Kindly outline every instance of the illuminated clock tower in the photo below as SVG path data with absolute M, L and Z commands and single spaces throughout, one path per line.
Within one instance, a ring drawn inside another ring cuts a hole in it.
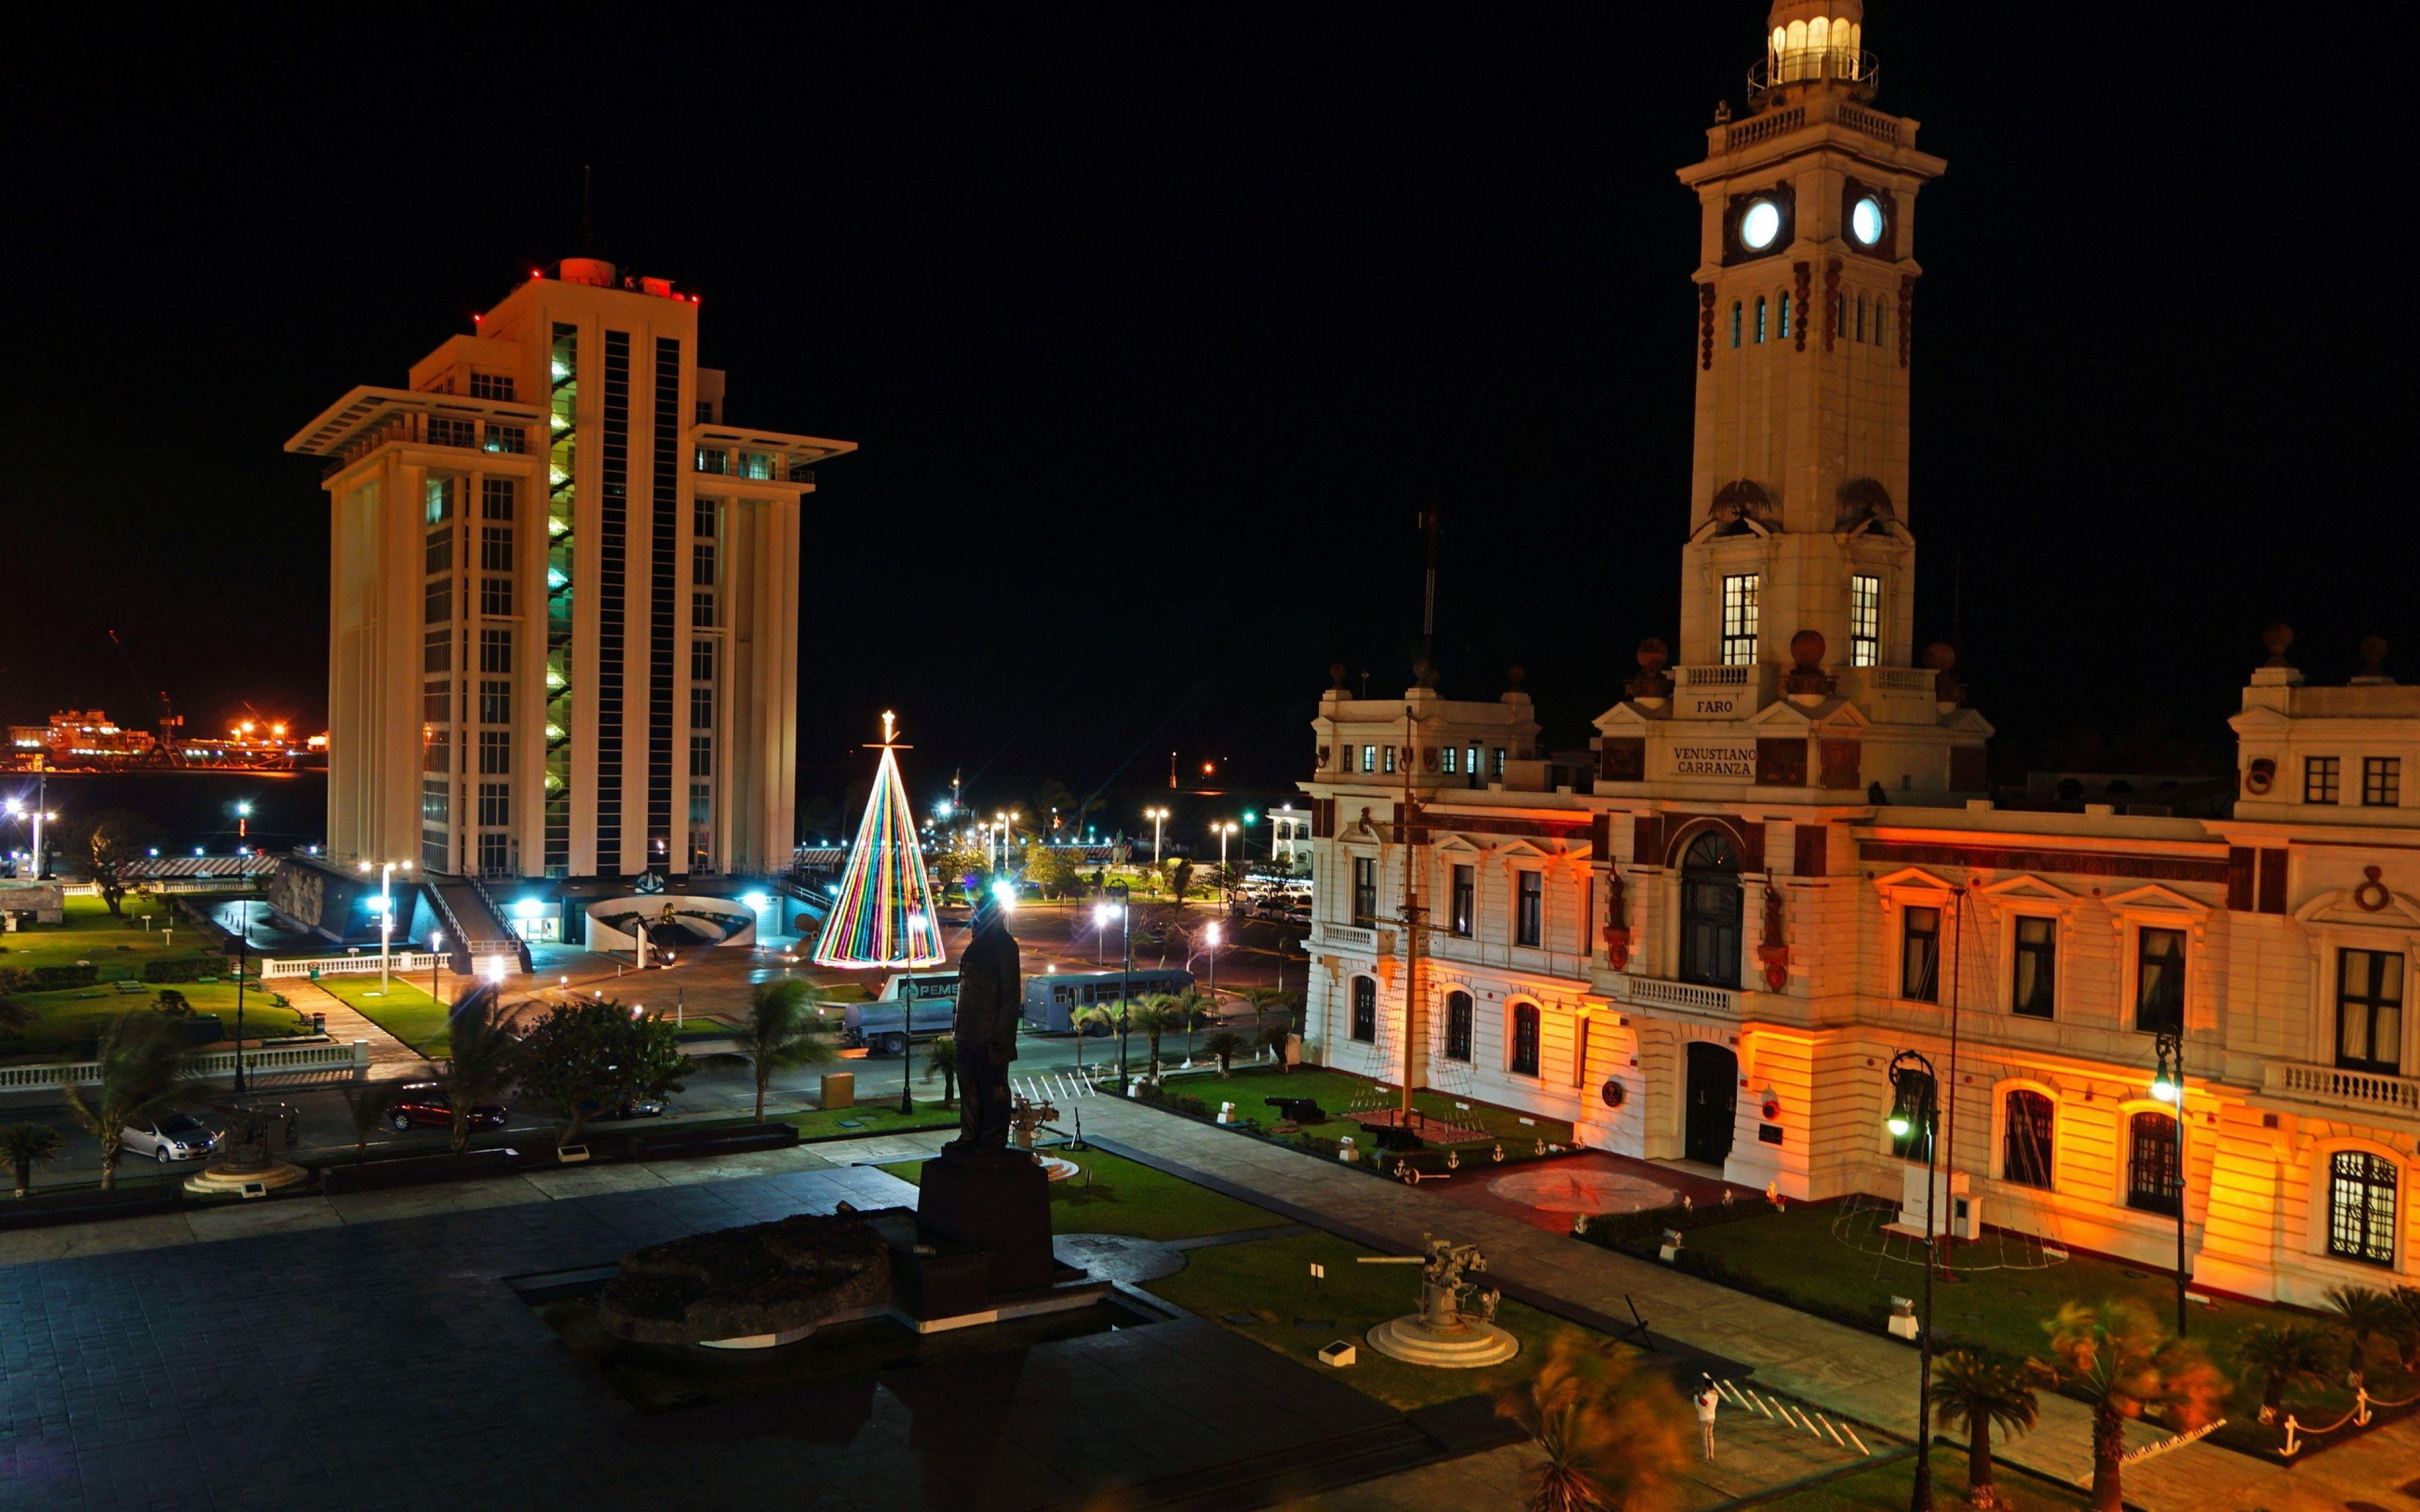
M 1911 666 L 1913 538 L 1908 530 L 1908 437 L 1917 193 L 1947 165 L 1915 149 L 1917 122 L 1873 108 L 1881 70 L 1865 44 L 1862 0 L 1776 0 L 1765 30 L 1763 56 L 1748 75 L 1749 114 L 1711 127 L 1706 159 L 1679 175 L 1699 195 L 1701 222 L 1690 568 L 1683 589 L 1683 661 L 1789 665 L 1791 637 L 1809 628 L 1824 636 L 1830 664 Z M 1739 579 L 1755 578 L 1752 604 Z

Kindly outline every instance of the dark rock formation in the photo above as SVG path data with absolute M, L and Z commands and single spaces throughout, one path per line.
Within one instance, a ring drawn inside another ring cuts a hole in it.
M 783 1220 L 697 1235 L 635 1252 L 620 1261 L 620 1273 L 601 1292 L 597 1305 L 605 1328 L 617 1336 L 639 1342 L 678 1344 L 799 1332 L 839 1313 L 887 1302 L 892 1288 L 892 1253 L 882 1235 L 857 1214 L 798 1214 Z

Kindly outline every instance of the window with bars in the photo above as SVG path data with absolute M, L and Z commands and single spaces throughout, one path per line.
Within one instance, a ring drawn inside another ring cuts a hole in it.
M 2362 802 L 2366 807 L 2399 807 L 2399 757 L 2369 757 L 2364 759 Z
M 2337 1002 L 2338 1026 L 2335 1062 L 2339 1067 L 2393 1075 L 2400 1073 L 2400 1020 L 2403 997 L 2403 953 L 2346 949 L 2339 950 Z
M 2331 1156 L 2328 1190 L 2328 1253 L 2333 1257 L 2382 1266 L 2395 1264 L 2398 1171 L 2395 1163 L 2383 1156 L 2362 1150 L 2341 1150 Z
M 1934 907 L 1913 905 L 1903 908 L 1900 997 L 1913 1001 L 1938 1002 L 1939 980 L 1941 909 Z
M 1878 664 L 1881 584 L 1879 576 L 1853 575 L 1852 582 L 1850 627 L 1851 631 L 1851 665 L 1857 667 L 1870 667 Z
M 1929 1131 L 1927 1119 L 1911 1119 L 1905 1134 L 1891 1134 L 1893 1156 L 1904 1160 L 1921 1160 L 1926 1158 Z M 1905 1095 L 1907 1105 L 1919 1108 L 1936 1108 L 1934 1078 L 1913 1069 L 1900 1072 L 1909 1081 Z
M 2136 1029 L 2148 1033 L 2182 1033 L 2183 1024 L 2186 952 L 2186 936 L 2183 931 L 2146 927 L 2137 930 Z
M 1457 991 L 1448 994 L 1446 1000 L 1446 1027 L 1443 1055 L 1448 1058 L 1468 1063 L 1473 1057 L 1475 1010 L 1473 999 L 1468 993 Z
M 511 685 L 509 681 L 497 679 L 483 679 L 480 684 L 479 705 L 479 723 L 493 726 L 509 725 L 512 719 L 511 707 Z
M 1365 976 L 1352 979 L 1350 1036 L 1353 1040 L 1365 1043 L 1374 1043 L 1376 1025 L 1376 981 Z
M 486 628 L 479 631 L 479 670 L 486 673 L 509 674 L 513 670 L 513 631 L 505 628 Z
M 1535 1077 L 1541 1075 L 1542 1043 L 1542 1014 L 1535 1005 L 1525 1003 L 1514 1006 L 1512 1015 L 1512 1037 L 1510 1070 L 1514 1074 Z
M 2052 1187 L 2054 1113 L 2051 1098 L 2040 1092 L 2023 1088 L 2010 1090 L 2005 1098 L 2002 1179 L 2018 1184 L 2045 1189 Z
M 2340 758 L 2313 756 L 2305 759 L 2304 803 L 2309 804 L 2335 804 L 2339 801 Z
M 2174 1216 L 2181 1207 L 2182 1181 L 2179 1160 L 2177 1120 L 2165 1113 L 2145 1110 L 2130 1117 L 2127 1205 L 2133 1209 Z
M 1514 926 L 1514 944 L 1535 948 L 1543 945 L 1543 872 L 1522 869 L 1515 873 L 1516 888 Z
M 486 730 L 479 733 L 479 772 L 489 775 L 505 774 L 510 772 L 511 734 L 509 731 Z
M 1758 655 L 1760 574 L 1727 575 L 1722 581 L 1721 660 L 1723 665 L 1754 665 Z

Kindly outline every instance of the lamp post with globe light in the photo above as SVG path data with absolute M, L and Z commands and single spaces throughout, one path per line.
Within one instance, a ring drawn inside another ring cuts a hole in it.
M 358 870 L 365 874 L 378 869 L 380 876 L 380 888 L 379 909 L 380 919 L 380 996 L 387 995 L 391 983 L 391 948 L 393 933 L 393 905 L 392 880 L 398 870 L 408 873 L 413 869 L 411 861 L 375 863 L 365 860 L 358 863 Z
M 1144 810 L 1144 816 L 1151 819 L 1154 824 L 1154 842 L 1153 864 L 1155 871 L 1161 865 L 1161 859 L 1164 824 L 1171 816 L 1171 810 L 1163 807 L 1155 807 Z

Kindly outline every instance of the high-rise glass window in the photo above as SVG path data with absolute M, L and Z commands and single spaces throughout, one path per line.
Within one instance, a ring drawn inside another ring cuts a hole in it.
M 717 656 L 717 642 L 710 639 L 701 638 L 692 641 L 690 649 L 691 660 L 690 675 L 693 682 L 712 682 L 716 676 Z
M 713 776 L 713 736 L 704 733 L 692 733 L 690 744 L 690 775 L 694 778 L 707 778 Z
M 513 670 L 513 631 L 508 628 L 483 628 L 479 634 L 479 670 L 486 673 L 509 674 Z
M 424 671 L 429 672 L 442 672 L 451 671 L 451 632 L 449 626 L 426 630 L 424 644 Z
M 2334 1257 L 2383 1266 L 2394 1265 L 2397 1227 L 2397 1168 L 2394 1162 L 2383 1156 L 2361 1150 L 2342 1150 L 2331 1157 L 2328 1191 L 2328 1253 Z
M 513 531 L 510 524 L 486 524 L 480 530 L 480 565 L 483 570 L 492 572 L 511 572 L 513 565 Z
M 1450 928 L 1453 933 L 1465 937 L 1472 936 L 1475 926 L 1475 865 L 1456 864 L 1452 869 Z
M 478 785 L 478 824 L 488 826 L 504 826 L 510 823 L 509 783 L 483 782 Z
M 1938 1002 L 1941 911 L 1938 907 L 1910 906 L 1903 908 L 1900 997 L 1924 1002 Z
M 2400 952 L 2345 949 L 2338 951 L 2337 1026 L 2335 1062 L 2339 1067 L 2393 1075 L 2401 1071 L 2400 1018 L 2404 996 L 2403 980 L 2404 955 Z
M 452 519 L 456 480 L 448 477 L 427 479 L 425 490 L 425 522 L 431 527 Z
M 489 453 L 518 455 L 526 454 L 528 450 L 527 429 L 523 426 L 490 423 L 484 425 L 483 449 Z
M 1753 665 L 1758 656 L 1760 574 L 1727 575 L 1722 580 L 1721 661 L 1723 665 Z
M 2340 759 L 2333 756 L 2312 756 L 2305 759 L 2305 790 L 2304 801 L 2308 804 L 2336 804 L 2339 800 Z
M 480 577 L 480 614 L 489 617 L 511 617 L 514 611 L 514 579 L 504 576 L 488 575 Z
M 511 732 L 499 730 L 484 730 L 479 733 L 479 772 L 486 775 L 498 775 L 510 773 Z
M 509 681 L 497 679 L 483 679 L 480 684 L 479 705 L 479 723 L 492 726 L 509 725 L 511 721 L 511 685 Z
M 478 870 L 481 876 L 493 877 L 509 876 L 512 872 L 511 860 L 512 838 L 508 833 L 479 833 L 476 838 Z
M 2399 757 L 2368 757 L 2364 759 L 2362 804 L 2370 807 L 2399 807 Z
M 1878 576 L 1854 575 L 1851 586 L 1851 664 L 1858 668 L 1878 665 L 1881 582 Z
M 2183 1026 L 2186 953 L 2186 936 L 2183 931 L 2145 927 L 2137 930 L 2136 1030 L 2149 1033 L 2182 1033 Z
M 1543 946 L 1543 872 L 1531 870 L 1522 870 L 1515 872 L 1516 889 L 1514 926 L 1514 944 L 1527 947 Z
M 700 539 L 692 545 L 692 585 L 711 587 L 717 582 L 717 552 L 715 543 L 709 539 Z
M 452 617 L 451 597 L 452 578 L 448 575 L 429 579 L 425 586 L 424 604 L 424 622 L 431 625 L 449 623 Z
M 2018 916 L 2014 920 L 2011 1011 L 2015 1014 L 2047 1019 L 2054 1016 L 2055 990 L 2055 947 L 2057 920 L 2048 917 Z
M 470 396 L 511 402 L 515 399 L 515 379 L 512 376 L 484 373 L 473 371 L 470 378 Z
M 482 481 L 482 518 L 493 521 L 512 521 L 515 517 L 517 496 L 517 481 L 509 478 L 486 477 Z
M 711 730 L 714 726 L 714 689 L 709 686 L 693 685 L 690 690 L 690 728 L 694 730 Z
M 427 773 L 439 774 L 450 774 L 450 731 L 445 725 L 434 725 L 424 728 L 423 771 Z
M 717 626 L 716 596 L 712 592 L 699 591 L 691 594 L 692 604 L 691 624 L 693 628 L 713 628 Z

